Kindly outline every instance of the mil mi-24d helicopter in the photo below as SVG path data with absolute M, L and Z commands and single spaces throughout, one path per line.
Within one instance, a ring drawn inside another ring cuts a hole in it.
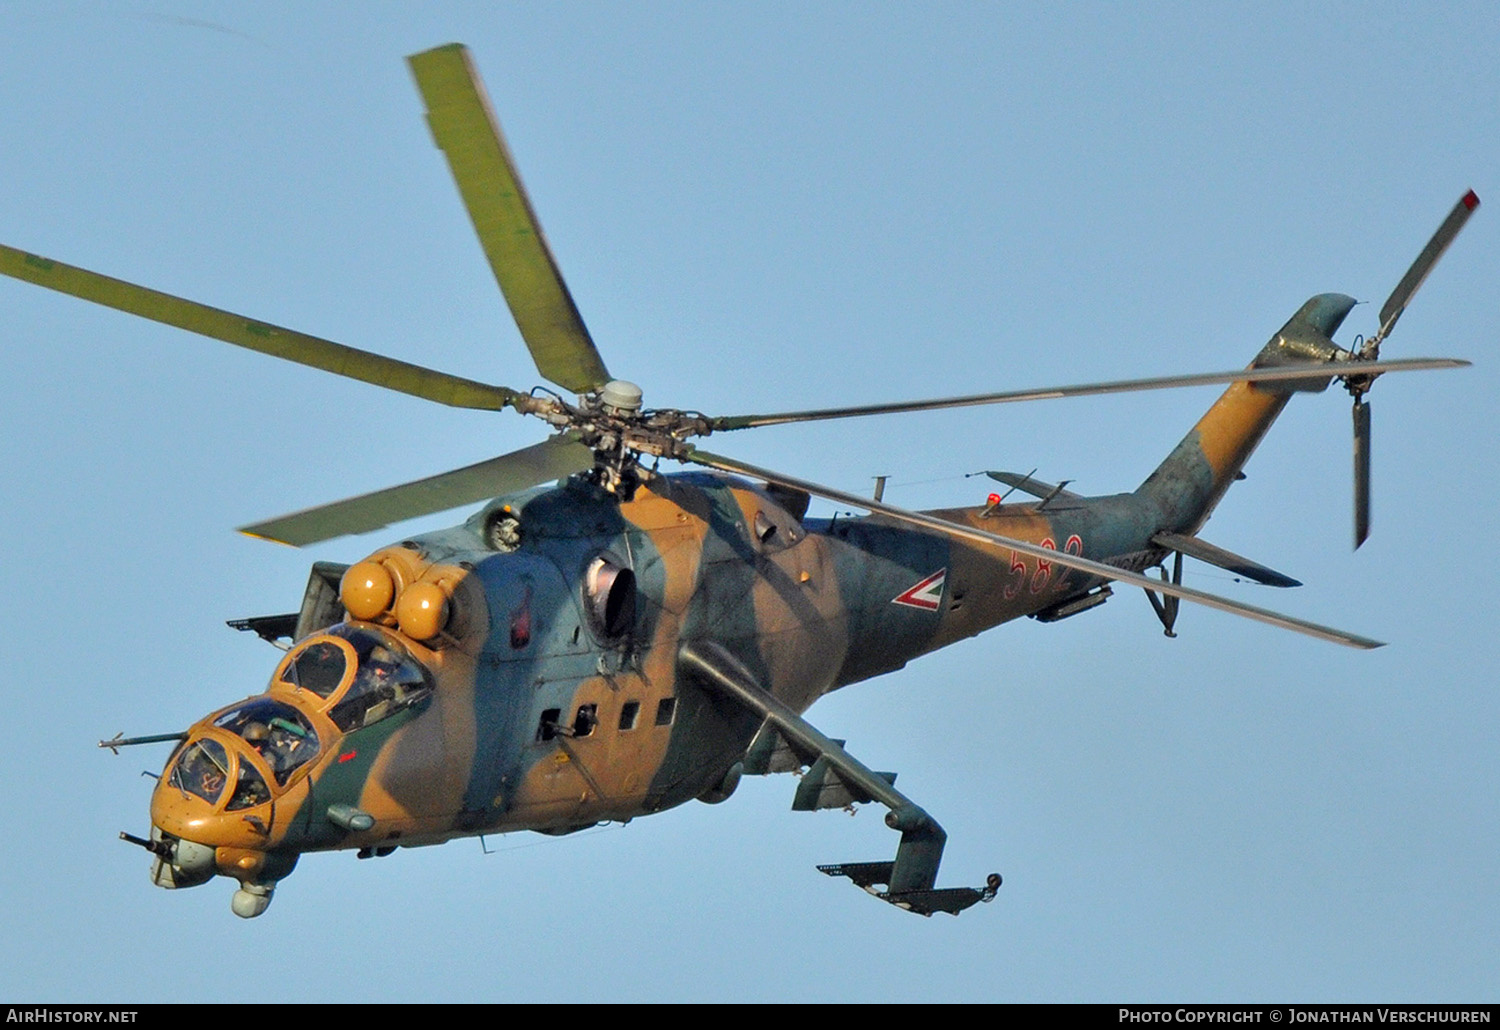
M 1381 309 L 1377 333 L 1344 349 L 1331 340 L 1356 301 L 1332 292 L 1310 298 L 1243 370 L 844 408 L 729 416 L 644 407 L 641 388 L 609 373 L 557 269 L 466 49 L 450 44 L 408 58 L 438 147 L 443 151 L 495 276 L 545 385 L 528 392 L 472 381 L 281 328 L 3 246 L 0 273 L 267 354 L 451 406 L 534 415 L 556 431 L 542 443 L 456 470 L 245 527 L 244 533 L 301 546 L 476 502 L 488 502 L 463 524 L 384 547 L 354 565 L 314 563 L 299 611 L 231 623 L 288 646 L 264 693 L 226 706 L 178 733 L 103 741 L 101 746 L 177 741 L 151 798 L 149 836 L 120 835 L 152 852 L 151 880 L 166 889 L 198 886 L 220 874 L 238 882 L 231 910 L 258 917 L 304 852 L 352 849 L 367 858 L 464 836 L 531 830 L 554 835 L 732 795 L 742 776 L 801 770 L 792 808 L 809 811 L 878 801 L 900 840 L 893 860 L 819 866 L 912 913 L 957 912 L 996 896 L 998 874 L 978 888 L 936 886 L 946 832 L 917 804 L 802 717 L 818 697 L 1020 616 L 1055 622 L 1106 602 L 1115 583 L 1143 587 L 1169 636 L 1183 599 L 1356 648 L 1380 647 L 1376 641 L 1182 586 L 1184 554 L 1276 587 L 1297 582 L 1196 536 L 1290 396 L 1340 382 L 1354 398 L 1355 547 L 1369 532 L 1370 385 L 1383 372 L 1464 366 L 1456 359 L 1380 360 L 1379 349 L 1429 271 L 1479 203 L 1472 191 L 1460 200 Z M 1010 489 L 981 506 L 916 512 L 701 450 L 697 437 L 777 424 L 1214 383 L 1228 389 L 1135 492 L 1088 498 L 1023 475 L 989 473 Z M 806 518 L 813 495 L 869 512 L 862 517 Z M 699 468 L 673 475 L 657 471 L 662 458 Z

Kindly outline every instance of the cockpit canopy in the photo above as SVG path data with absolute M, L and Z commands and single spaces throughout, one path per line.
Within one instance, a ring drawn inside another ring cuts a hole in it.
M 313 641 L 292 655 L 280 677 L 280 681 L 310 690 L 325 700 L 342 684 L 348 663 L 345 649 L 332 640 L 321 639 Z
M 425 669 L 391 636 L 375 628 L 337 624 L 292 651 L 273 682 L 272 693 L 288 688 L 312 693 L 324 703 L 319 705 L 340 730 L 347 732 L 378 722 L 423 700 L 431 693 L 431 681 Z
M 338 624 L 295 647 L 280 666 L 267 693 L 247 700 L 211 717 L 212 730 L 198 730 L 169 763 L 168 783 L 186 795 L 190 794 L 226 811 L 238 811 L 262 805 L 288 786 L 294 774 L 322 754 L 326 742 L 319 735 L 319 711 L 342 732 L 350 732 L 374 724 L 422 702 L 431 694 L 432 680 L 423 666 L 393 637 L 376 628 Z
M 270 801 L 273 793 L 261 771 L 249 757 L 253 751 L 271 771 L 279 788 L 285 785 L 291 773 L 313 759 L 319 752 L 318 736 L 305 716 L 287 704 L 263 698 L 254 700 L 216 718 L 213 725 L 236 735 L 243 742 L 230 749 L 213 736 L 201 736 L 184 746 L 171 766 L 168 782 L 178 790 L 195 795 L 211 805 L 217 805 L 231 784 L 233 788 L 223 809 L 230 812 L 253 808 Z
M 221 743 L 211 738 L 202 738 L 190 744 L 182 750 L 169 775 L 170 784 L 180 790 L 194 794 L 211 804 L 216 804 L 222 795 L 228 780 L 230 764 L 229 754 Z
M 289 704 L 261 696 L 218 717 L 213 724 L 241 737 L 269 766 L 279 785 L 285 785 L 291 773 L 315 757 L 319 750 L 319 738 L 311 722 L 305 715 Z

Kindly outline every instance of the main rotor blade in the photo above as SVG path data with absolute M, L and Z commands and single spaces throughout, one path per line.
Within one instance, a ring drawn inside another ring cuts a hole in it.
M 1371 411 L 1369 402 L 1360 397 L 1353 406 L 1354 481 L 1354 549 L 1358 549 L 1367 538 L 1370 532 L 1371 452 Z
M 939 534 L 993 547 L 1005 548 L 1105 579 L 1142 587 L 1150 591 L 1177 597 L 1223 611 L 1354 648 L 1369 649 L 1384 646 L 1381 642 L 1196 590 L 1133 573 L 1099 562 L 954 523 L 930 515 L 896 507 L 819 484 L 802 480 L 700 450 L 694 449 L 684 460 L 719 470 L 764 480 L 893 518 Z
M 486 410 L 502 410 L 520 395 L 506 388 L 480 383 L 283 328 L 22 251 L 0 244 L 0 273 L 66 294 L 255 351 L 447 405 Z
M 593 391 L 611 379 L 568 291 L 534 213 L 477 72 L 465 47 L 451 43 L 407 58 L 427 108 L 427 120 L 437 146 L 444 152 L 478 237 L 523 338 L 541 374 L 550 381 L 578 394 Z
M 1426 370 L 1465 367 L 1471 363 L 1460 359 L 1437 358 L 1414 359 L 1358 363 L 1334 362 L 1325 364 L 1250 368 L 1233 371 L 1113 381 L 853 407 L 845 407 L 770 414 L 730 416 L 711 419 L 714 432 L 782 424 L 1069 397 L 1153 390 L 1202 385 L 1224 384 L 1241 381 L 1266 382 L 1326 379 L 1342 375 Z
M 533 446 L 449 472 L 240 528 L 249 535 L 299 547 L 340 536 L 371 531 L 398 522 L 517 491 L 593 467 L 593 451 L 566 435 L 559 435 Z
M 1470 189 L 1457 203 L 1424 248 L 1390 296 L 1380 311 L 1380 334 L 1382 338 L 1388 334 L 1437 261 L 1452 242 L 1480 202 L 1474 191 Z

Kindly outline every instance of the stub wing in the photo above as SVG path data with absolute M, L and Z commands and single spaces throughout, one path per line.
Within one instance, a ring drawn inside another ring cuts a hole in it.
M 984 888 L 935 888 L 935 882 L 947 834 L 929 814 L 893 787 L 895 774 L 872 771 L 758 684 L 751 672 L 721 645 L 713 641 L 686 642 L 678 652 L 681 671 L 707 690 L 760 716 L 765 722 L 759 739 L 765 741 L 761 765 L 769 771 L 779 748 L 767 733 L 771 729 L 785 744 L 788 758 L 794 754 L 801 761 L 816 756 L 793 807 L 802 811 L 874 800 L 889 808 L 886 824 L 902 834 L 894 861 L 819 866 L 828 875 L 847 875 L 873 895 L 898 907 L 925 915 L 941 910 L 955 915 L 978 902 L 991 900 L 1001 883 L 998 874 L 991 874 Z

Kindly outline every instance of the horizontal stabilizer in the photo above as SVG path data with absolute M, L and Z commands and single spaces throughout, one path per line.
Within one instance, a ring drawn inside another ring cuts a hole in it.
M 1043 500 L 1056 499 L 1077 500 L 1081 495 L 1065 489 L 1066 481 L 1062 484 L 1054 484 L 1039 480 L 1028 474 L 1022 474 L 1000 471 L 988 471 L 984 473 L 990 478 L 1007 486 Z
M 1157 546 L 1180 553 L 1265 585 L 1279 587 L 1301 587 L 1301 582 L 1246 558 L 1211 544 L 1196 537 L 1162 531 L 1151 538 Z

